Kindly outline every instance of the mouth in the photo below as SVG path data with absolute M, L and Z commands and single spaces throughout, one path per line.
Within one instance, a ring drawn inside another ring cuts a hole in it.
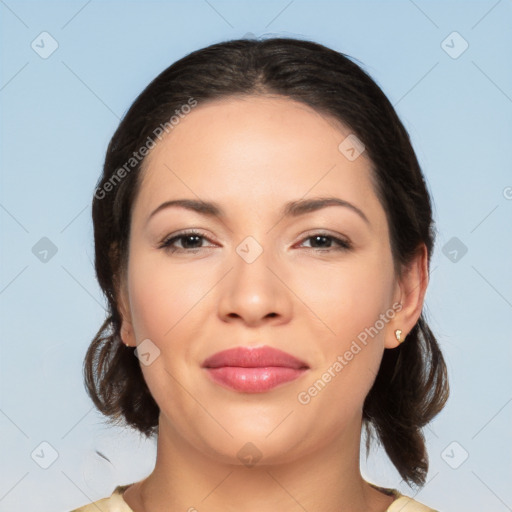
M 208 374 L 212 381 L 225 387 L 237 391 L 251 393 L 261 393 L 296 379 L 305 374 L 309 369 L 307 363 L 285 352 L 268 346 L 254 348 L 238 347 L 219 352 L 209 357 L 203 362 L 202 366 Z

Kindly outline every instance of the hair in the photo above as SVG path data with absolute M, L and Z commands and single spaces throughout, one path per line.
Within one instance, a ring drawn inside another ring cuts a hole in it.
M 240 39 L 221 42 L 190 53 L 164 70 L 138 96 L 121 121 L 108 146 L 102 174 L 96 185 L 92 206 L 95 250 L 95 269 L 99 283 L 108 303 L 108 315 L 88 348 L 84 363 L 84 375 L 87 391 L 96 406 L 112 423 L 129 425 L 148 437 L 158 434 L 159 408 L 149 391 L 133 348 L 123 344 L 120 334 L 119 288 L 127 268 L 129 235 L 132 208 L 141 184 L 144 158 L 134 158 L 135 153 L 155 139 L 159 127 L 169 128 L 171 115 L 185 110 L 191 99 L 201 103 L 243 95 L 276 95 L 303 103 L 348 127 L 364 145 L 372 168 L 372 178 L 376 194 L 384 208 L 389 228 L 392 257 L 398 276 L 424 243 L 427 249 L 429 269 L 435 234 L 430 195 L 408 134 L 388 99 L 373 79 L 346 55 L 315 42 L 290 38 L 269 38 L 257 40 Z M 370 449 L 370 440 L 376 436 L 406 484 L 424 485 L 428 469 L 428 456 L 422 429 L 444 406 L 449 394 L 447 368 L 437 341 L 429 327 L 423 311 L 405 342 L 391 350 L 385 350 L 377 376 L 363 406 L 363 424 L 366 429 L 366 456 Z

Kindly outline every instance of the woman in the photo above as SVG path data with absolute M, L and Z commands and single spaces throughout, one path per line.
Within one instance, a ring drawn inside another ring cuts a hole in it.
M 359 460 L 362 426 L 367 430 L 367 455 L 372 436 L 378 438 L 405 482 L 423 486 L 429 466 L 421 429 L 443 408 L 448 396 L 447 370 L 440 349 L 422 314 L 434 234 L 430 197 L 406 131 L 383 92 L 365 72 L 344 55 L 313 42 L 284 38 L 227 41 L 192 53 L 167 68 L 136 99 L 111 140 L 93 202 L 97 278 L 109 302 L 110 313 L 88 350 L 85 362 L 86 387 L 97 408 L 114 422 L 127 424 L 147 436 L 158 436 L 155 470 L 142 481 L 117 487 L 111 496 L 77 510 L 141 511 L 323 511 L 364 512 L 433 511 L 410 497 L 366 481 L 360 474 Z

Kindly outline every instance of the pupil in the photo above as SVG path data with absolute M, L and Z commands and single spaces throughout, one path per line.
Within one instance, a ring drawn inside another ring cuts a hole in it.
M 189 235 L 184 238 L 186 240 L 185 247 L 188 248 L 195 248 L 189 246 L 194 244 L 194 242 L 191 243 L 193 244 L 188 244 L 189 241 L 193 239 L 195 239 L 196 242 L 200 242 L 200 237 L 196 235 Z
M 319 235 L 317 235 L 313 237 L 315 241 L 323 240 L 324 241 L 329 241 L 329 239 L 327 237 Z

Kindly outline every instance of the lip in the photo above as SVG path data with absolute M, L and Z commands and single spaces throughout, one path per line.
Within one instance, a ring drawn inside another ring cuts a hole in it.
M 219 352 L 209 357 L 203 362 L 202 366 L 213 381 L 228 388 L 243 392 L 254 393 L 264 392 L 296 379 L 303 375 L 310 368 L 305 362 L 283 351 L 267 346 L 250 348 L 246 347 L 237 347 Z

